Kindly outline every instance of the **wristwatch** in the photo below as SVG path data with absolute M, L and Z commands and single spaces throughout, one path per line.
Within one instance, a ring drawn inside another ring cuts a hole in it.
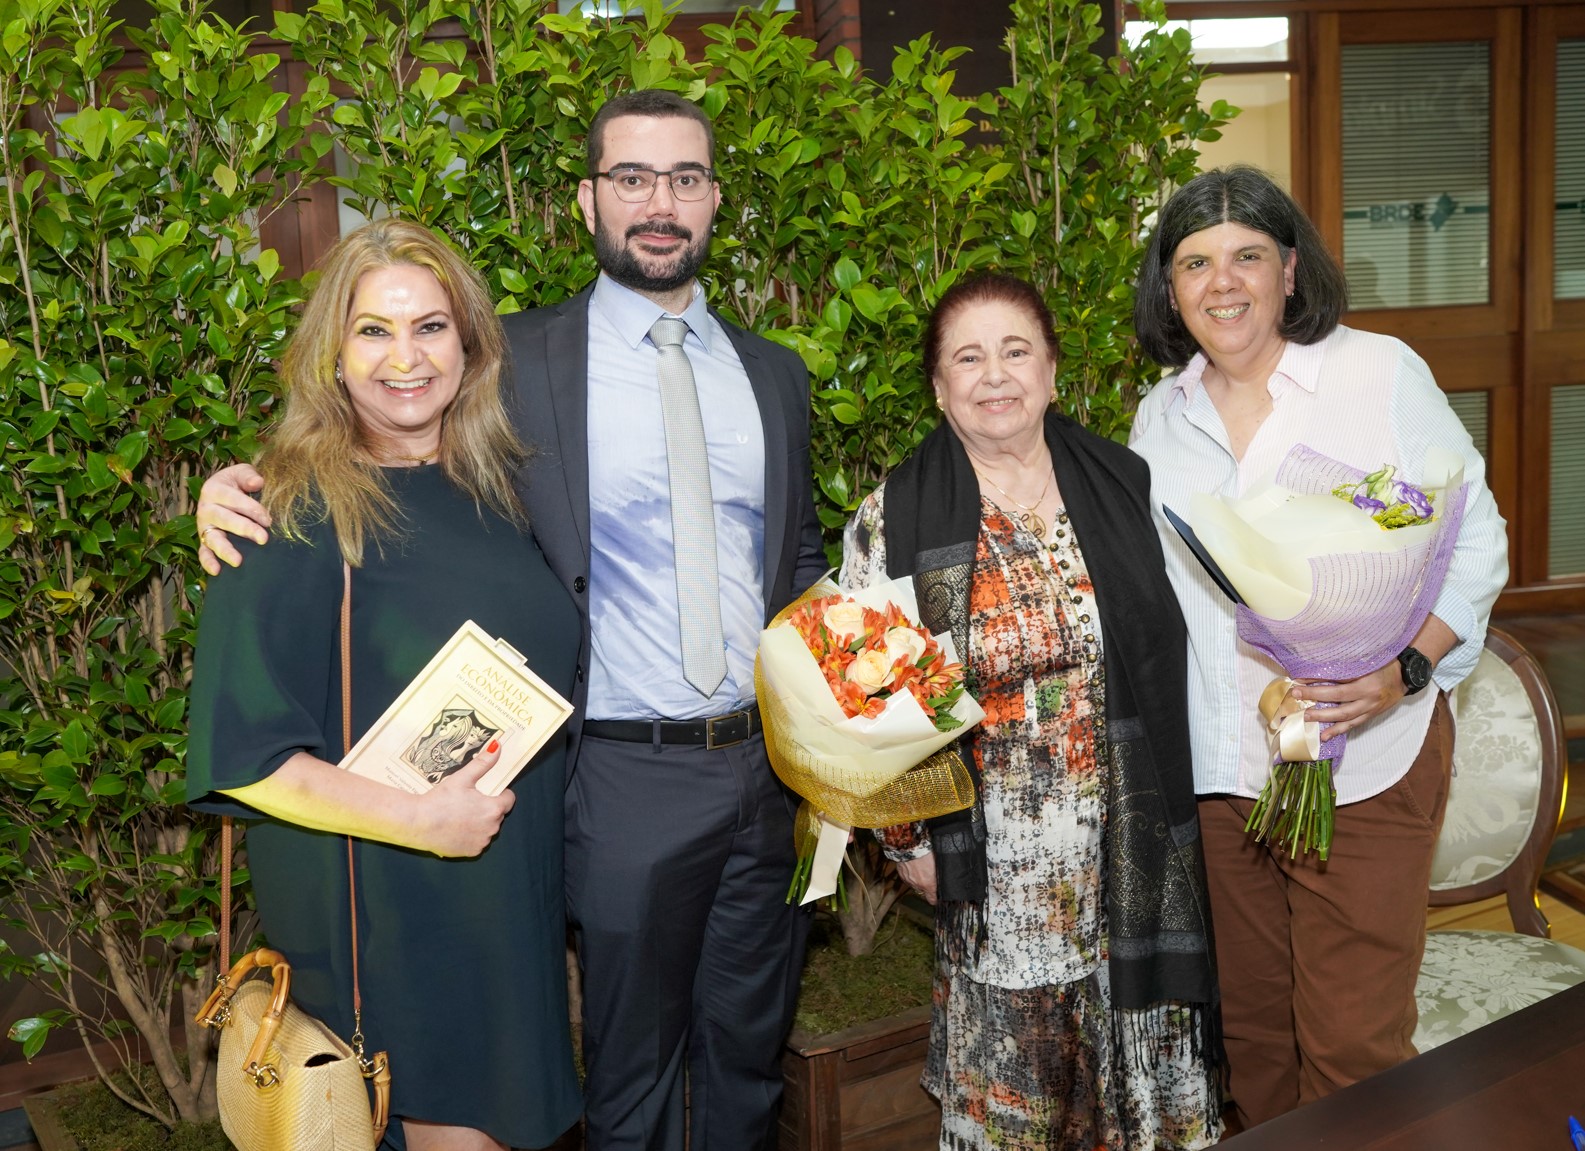
M 1433 668 L 1429 658 L 1412 646 L 1408 646 L 1397 656 L 1406 695 L 1413 695 L 1424 689 L 1431 681 Z

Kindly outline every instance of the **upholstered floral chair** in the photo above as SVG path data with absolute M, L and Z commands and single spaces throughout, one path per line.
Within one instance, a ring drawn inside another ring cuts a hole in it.
M 1535 659 L 1513 638 L 1493 627 L 1476 670 L 1457 690 L 1452 701 L 1457 724 L 1452 788 L 1432 868 L 1430 905 L 1456 905 L 1504 894 L 1516 932 L 1448 930 L 1428 932 L 1424 961 L 1416 989 L 1420 1021 L 1413 1040 L 1421 1052 L 1585 980 L 1585 952 L 1550 940 L 1550 927 L 1540 909 L 1535 889 L 1560 816 L 1566 755 L 1561 723 L 1553 695 Z

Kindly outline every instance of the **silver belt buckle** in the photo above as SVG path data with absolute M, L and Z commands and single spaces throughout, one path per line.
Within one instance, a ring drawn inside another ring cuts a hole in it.
M 710 750 L 719 749 L 734 746 L 743 742 L 748 738 L 750 724 L 747 711 L 740 711 L 706 719 L 706 748 Z M 724 722 L 735 719 L 742 719 L 744 734 L 736 738 L 727 739 L 718 742 L 715 735 L 715 727 L 718 722 Z

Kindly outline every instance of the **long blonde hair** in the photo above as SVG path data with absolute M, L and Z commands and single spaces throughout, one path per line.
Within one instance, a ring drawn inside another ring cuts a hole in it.
M 521 526 L 527 521 L 511 481 L 528 455 L 513 430 L 500 393 L 507 345 L 483 278 L 437 233 L 406 220 L 387 218 L 370 222 L 339 240 L 320 261 L 320 278 L 282 361 L 285 411 L 258 464 L 265 481 L 263 499 L 278 530 L 288 537 L 303 539 L 305 526 L 329 516 L 343 557 L 354 566 L 360 565 L 367 542 L 379 542 L 399 532 L 398 511 L 378 462 L 377 446 L 360 422 L 345 386 L 336 379 L 336 368 L 358 283 L 367 272 L 394 266 L 414 266 L 432 271 L 447 296 L 466 360 L 457 396 L 443 414 L 438 464 L 452 485 Z

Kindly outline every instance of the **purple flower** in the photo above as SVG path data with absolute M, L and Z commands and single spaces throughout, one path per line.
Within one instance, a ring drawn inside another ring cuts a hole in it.
M 1423 519 L 1430 519 L 1433 515 L 1433 509 L 1429 500 L 1424 493 L 1414 486 L 1397 480 L 1393 485 L 1398 500 L 1409 505 L 1413 511 L 1415 515 Z
M 1352 502 L 1355 506 L 1372 514 L 1385 510 L 1388 505 L 1361 492 L 1354 495 Z

